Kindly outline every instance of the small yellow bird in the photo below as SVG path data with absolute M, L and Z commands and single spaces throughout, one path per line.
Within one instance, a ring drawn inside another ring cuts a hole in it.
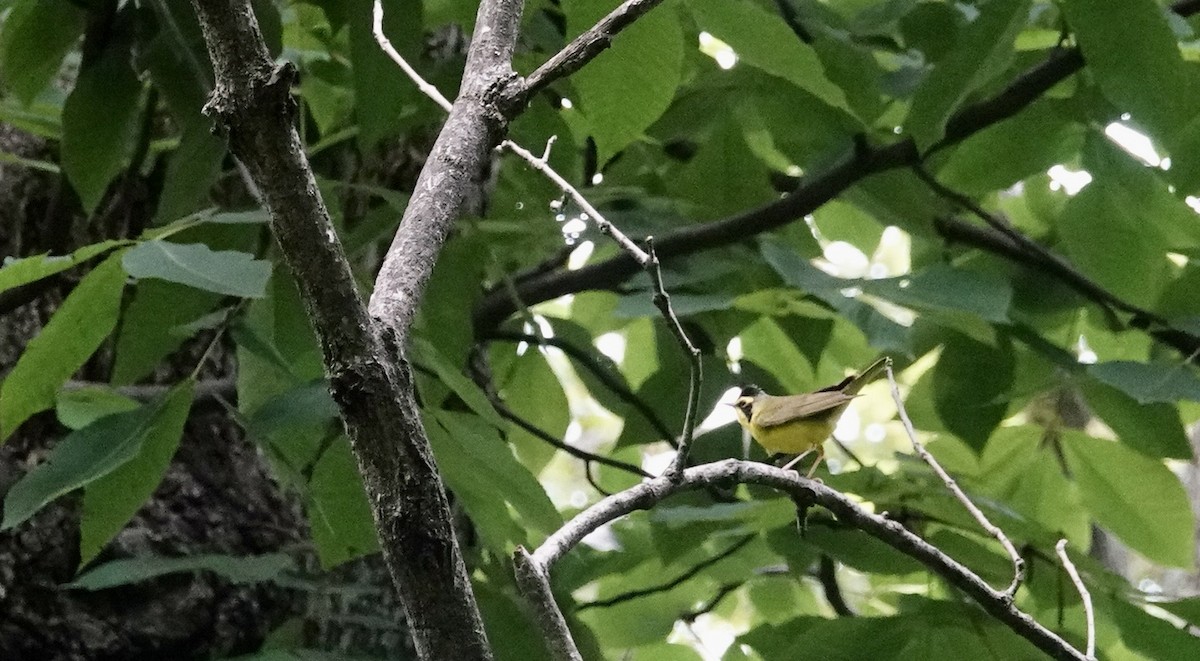
M 828 439 L 841 415 L 863 386 L 880 373 L 891 359 L 883 357 L 873 363 L 859 374 L 847 377 L 841 382 L 808 394 L 781 396 L 768 395 L 755 385 L 745 386 L 733 404 L 738 421 L 769 453 L 799 454 L 784 466 L 785 471 L 815 449 L 819 455 L 806 476 L 811 478 L 824 456 L 823 444 Z

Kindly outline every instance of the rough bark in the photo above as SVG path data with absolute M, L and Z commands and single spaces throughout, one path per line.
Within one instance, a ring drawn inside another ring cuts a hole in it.
M 407 324 L 378 324 L 367 314 L 294 127 L 295 103 L 288 92 L 293 73 L 290 66 L 273 66 L 248 1 L 193 0 L 218 81 L 206 109 L 226 131 L 232 152 L 244 163 L 270 212 L 272 231 L 295 278 L 322 348 L 324 364 L 355 451 L 385 557 L 402 598 L 417 652 L 425 659 L 488 659 L 490 650 L 454 533 L 445 493 L 426 438 L 414 394 L 412 374 L 402 355 Z M 486 154 L 486 147 L 451 144 L 439 139 L 408 209 L 421 209 L 422 192 L 447 183 L 434 164 L 441 158 L 457 159 Z M 406 217 L 403 226 L 433 241 L 412 255 L 418 268 L 431 268 L 446 230 Z M 428 277 L 401 268 L 403 293 L 414 309 Z M 459 161 L 468 182 L 483 165 Z M 491 20 L 486 2 L 477 23 L 486 27 Z M 477 131 L 481 120 L 459 119 Z M 492 43 L 477 37 L 472 50 Z M 457 216 L 452 204 L 436 209 Z

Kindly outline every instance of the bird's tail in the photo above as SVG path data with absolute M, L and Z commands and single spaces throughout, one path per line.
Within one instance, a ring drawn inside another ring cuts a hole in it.
M 857 375 L 848 379 L 849 382 L 845 385 L 843 392 L 849 395 L 856 395 L 865 385 L 873 380 L 884 371 L 885 367 L 890 363 L 890 357 L 885 356 L 880 358 L 863 370 Z

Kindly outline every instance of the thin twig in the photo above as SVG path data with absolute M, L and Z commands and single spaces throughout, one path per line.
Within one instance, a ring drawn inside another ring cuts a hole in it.
M 499 330 L 489 334 L 483 341 L 525 342 L 541 346 L 555 347 L 587 369 L 607 388 L 641 414 L 660 436 L 669 443 L 676 444 L 673 435 L 656 412 L 624 383 L 616 378 L 585 350 L 561 337 L 545 337 L 538 335 Z
M 830 556 L 823 554 L 819 558 L 817 577 L 824 591 L 827 600 L 836 614 L 842 617 L 853 617 L 857 615 L 846 602 L 840 588 L 836 574 L 836 563 Z
M 1012 543 L 1001 529 L 992 523 L 975 504 L 971 501 L 954 480 L 940 465 L 917 439 L 915 430 L 904 406 L 892 368 L 890 358 L 885 365 L 892 396 L 907 434 L 916 452 L 933 470 L 953 494 L 983 529 L 1000 542 L 1012 561 L 1015 576 L 1009 586 L 1002 594 L 1011 602 L 1025 575 L 1025 561 Z
M 576 612 L 592 608 L 608 607 L 650 595 L 668 591 L 684 583 L 703 571 L 735 553 L 755 539 L 757 535 L 751 534 L 742 537 L 723 551 L 696 564 L 674 579 L 655 586 L 624 592 L 602 600 L 581 603 L 576 608 Z
M 665 319 L 676 339 L 689 358 L 689 391 L 682 431 L 676 456 L 667 471 L 667 475 L 680 475 L 686 466 L 694 434 L 702 380 L 701 353 L 689 339 L 671 305 L 670 298 L 664 286 L 659 259 L 655 251 L 653 237 L 647 237 L 646 242 L 651 260 L 646 269 L 651 272 L 654 289 L 653 302 Z
M 417 86 L 419 90 L 436 103 L 449 114 L 452 108 L 452 104 L 436 87 L 425 80 L 399 53 L 393 46 L 383 31 L 383 15 L 382 0 L 376 0 L 373 4 L 373 15 L 372 32 L 381 49 L 402 69 Z
M 650 255 L 608 220 L 580 193 L 578 189 L 567 181 L 552 168 L 545 159 L 539 157 L 523 147 L 510 140 L 503 140 L 500 145 L 500 149 L 508 149 L 526 161 L 529 165 L 549 179 L 575 202 L 596 225 L 599 230 L 610 237 L 644 269 L 650 261 Z
M 1088 659 L 1095 659 L 1095 627 L 1093 605 L 1090 593 L 1083 581 L 1074 564 L 1069 558 L 1066 552 L 1067 539 L 1063 538 L 1056 545 L 1056 551 L 1064 567 L 1079 593 L 1082 600 L 1086 618 L 1087 634 L 1086 655 Z
M 528 76 L 525 82 L 525 96 L 532 95 L 556 80 L 567 76 L 578 70 L 610 46 L 612 40 L 620 31 L 659 4 L 662 0 L 627 0 L 553 56 Z
M 589 460 L 584 460 L 584 469 L 585 477 L 589 484 L 598 492 L 606 497 L 612 495 L 612 492 L 605 489 L 598 483 L 592 473 L 593 462 Z
M 492 404 L 499 414 L 532 435 L 552 446 L 586 462 L 593 462 L 619 469 L 644 478 L 651 478 L 655 476 L 632 464 L 593 453 L 571 446 L 526 420 L 499 401 L 493 399 Z
M 725 597 L 744 585 L 746 581 L 738 581 L 722 585 L 713 596 L 706 602 L 695 609 L 681 614 L 678 619 L 686 623 L 692 623 L 702 615 L 709 613 L 716 608 Z
M 848 446 L 834 436 L 830 436 L 830 440 L 834 443 L 836 447 L 861 468 L 866 468 L 867 466 L 857 455 L 850 450 Z

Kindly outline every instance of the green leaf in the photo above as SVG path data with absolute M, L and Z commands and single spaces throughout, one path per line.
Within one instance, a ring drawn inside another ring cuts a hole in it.
M 808 359 L 797 347 L 794 341 L 770 317 L 761 317 L 738 334 L 742 341 L 742 353 L 745 358 L 769 370 L 789 393 L 807 392 L 815 388 L 815 378 L 813 366 Z
M 1062 442 L 1068 464 L 1080 488 L 1084 504 L 1099 523 L 1110 530 L 1129 546 L 1154 562 L 1169 566 L 1191 568 L 1194 564 L 1193 537 L 1195 522 L 1186 493 L 1178 478 L 1158 460 L 1148 458 L 1117 443 L 1094 438 L 1073 430 L 1062 430 Z
M 136 583 L 172 573 L 210 571 L 236 584 L 250 584 L 275 580 L 282 574 L 296 569 L 294 560 L 286 554 L 275 553 L 243 557 L 220 554 L 191 555 L 180 557 L 168 557 L 154 556 L 119 559 L 102 564 L 84 573 L 74 581 L 63 586 L 71 589 L 98 590 Z
M 598 160 L 602 164 L 640 136 L 670 105 L 681 79 L 684 46 L 683 35 L 677 13 L 667 8 L 651 10 L 615 37 L 607 53 L 603 53 L 571 77 L 571 83 L 580 95 L 581 106 L 597 145 Z M 568 37 L 572 37 L 590 28 L 613 9 L 613 3 L 606 0 L 568 0 L 562 4 L 566 16 Z
M 135 456 L 87 485 L 83 500 L 80 527 L 80 563 L 86 564 L 100 552 L 105 544 L 123 528 L 159 485 L 178 446 L 193 398 L 193 383 L 189 380 L 173 388 L 157 406 L 151 425 L 141 437 L 140 446 Z
M 116 341 L 115 358 L 110 379 L 115 386 L 135 383 L 153 371 L 156 366 L 190 336 L 175 332 L 177 328 L 200 317 L 213 308 L 220 300 L 219 296 L 210 292 L 156 279 L 145 279 L 137 283 L 132 300 L 128 304 Z M 221 321 L 226 318 L 222 312 Z
M 1122 391 L 1090 379 L 1080 385 L 1092 411 L 1112 429 L 1122 443 L 1143 454 L 1153 458 L 1191 459 L 1193 454 L 1177 408 L 1169 403 L 1140 403 Z
M 963 311 L 995 323 L 1007 323 L 1012 296 L 1011 286 L 1007 281 L 987 274 L 941 264 L 936 264 L 910 276 L 895 278 L 862 280 L 861 285 L 864 292 L 881 297 L 900 305 L 920 310 L 938 309 Z
M 505 376 L 500 388 L 503 399 L 513 412 L 558 439 L 564 439 L 571 420 L 569 402 L 561 385 L 542 352 L 531 347 L 522 355 L 513 357 L 511 368 Z M 557 449 L 513 424 L 507 436 L 521 462 L 536 475 L 545 467 L 556 454 Z M 581 376 L 587 372 L 586 368 L 576 365 L 576 370 Z M 508 351 L 515 351 L 512 345 L 496 344 Z
M 327 448 L 313 468 L 306 501 L 306 510 L 314 545 L 323 568 L 328 569 L 355 558 L 377 552 L 379 548 L 371 507 L 364 490 L 357 464 L 347 439 L 342 435 Z
M 688 3 L 701 30 L 706 31 L 732 47 L 740 60 L 767 73 L 785 79 L 831 106 L 854 116 L 843 91 L 826 76 L 825 70 L 815 50 L 802 42 L 780 18 L 751 2 L 740 0 L 713 2 L 706 0 L 693 0 Z
M 1007 342 L 998 347 L 991 347 L 954 333 L 945 344 L 931 375 L 934 392 L 934 408 L 947 430 L 966 442 L 978 452 L 983 449 L 989 437 L 1004 417 L 1008 407 L 1009 390 L 1013 382 L 1014 360 L 1012 348 Z
M 860 571 L 893 575 L 902 575 L 920 571 L 924 568 L 919 562 L 860 530 L 832 528 L 825 525 L 810 524 L 803 539 L 798 541 L 812 546 L 824 553 Z
M 174 389 L 169 396 L 147 404 L 128 412 L 109 415 L 82 429 L 72 433 L 57 444 L 49 458 L 28 473 L 11 488 L 4 501 L 4 518 L 0 530 L 7 530 L 23 522 L 52 500 L 108 474 L 137 456 L 145 439 L 169 436 L 170 427 L 177 423 L 191 401 L 189 386 L 186 400 L 179 394 L 183 389 Z
M 347 3 L 351 63 L 353 72 L 355 117 L 360 130 L 359 141 L 364 148 L 369 148 L 379 140 L 394 134 L 414 111 L 415 104 L 429 104 L 431 108 L 433 104 L 417 91 L 416 87 L 397 65 L 381 50 L 372 33 L 372 3 L 366 2 Z M 393 45 L 410 64 L 422 71 L 423 34 L 422 3 L 415 0 L 384 0 L 384 31 Z
M 1152 236 L 1152 244 L 1175 250 L 1194 249 L 1200 245 L 1200 216 L 1185 203 L 1182 195 L 1177 195 L 1161 177 L 1165 174 L 1157 167 L 1147 167 L 1110 141 L 1094 133 L 1089 136 L 1082 154 L 1082 165 L 1095 179 L 1089 188 L 1096 188 L 1104 197 L 1105 202 L 1115 210 L 1113 214 L 1138 230 Z
M 780 243 L 772 240 L 762 240 L 761 247 L 764 258 L 788 285 L 798 288 L 823 301 L 860 329 L 866 335 L 872 346 L 886 351 L 905 353 L 909 351 L 909 329 L 891 320 L 869 305 L 845 294 L 846 290 L 860 285 L 861 281 L 842 279 L 828 275 Z
M 116 253 L 105 260 L 83 278 L 36 337 L 30 341 L 23 353 L 0 387 L 0 440 L 8 437 L 22 423 L 34 414 L 53 406 L 58 388 L 72 376 L 96 350 L 116 324 L 125 277 L 121 265 L 121 253 Z
M 153 224 L 161 225 L 183 217 L 198 210 L 206 204 L 208 192 L 219 176 L 226 151 L 225 141 L 213 135 L 210 122 L 195 121 L 185 126 L 179 146 L 171 156 L 166 172 Z
M 1129 301 L 1156 301 L 1166 285 L 1170 263 L 1166 257 L 1166 248 L 1157 232 L 1149 231 L 1143 222 L 1122 205 L 1114 202 L 1113 195 L 1106 187 L 1093 183 L 1071 198 L 1060 217 L 1057 228 L 1067 255 L 1072 263 L 1115 295 Z
M 75 45 L 83 31 L 87 14 L 81 7 L 69 2 L 47 2 L 43 0 L 21 0 L 13 4 L 3 23 L 3 31 L 0 35 L 0 76 L 6 88 L 11 91 L 27 106 L 45 88 L 58 71 L 66 54 Z
M 492 498 L 500 498 L 507 502 L 535 529 L 547 534 L 554 533 L 562 524 L 562 518 L 532 473 L 517 461 L 508 445 L 502 441 L 496 431 L 477 417 L 444 410 L 436 410 L 433 415 L 448 434 L 433 445 L 439 466 L 452 489 L 466 480 L 475 480 L 487 485 Z
M 1191 368 L 1184 364 L 1169 365 L 1158 363 L 1144 363 L 1128 361 L 1111 361 L 1088 366 L 1088 373 L 1099 380 L 1120 390 L 1132 397 L 1140 404 L 1160 402 L 1173 404 L 1181 399 L 1200 401 L 1200 381 Z
M 763 203 L 777 196 L 770 186 L 768 170 L 750 150 L 744 137 L 742 124 L 730 118 L 717 124 L 704 142 L 698 155 L 688 162 L 677 174 L 672 187 L 674 195 L 695 205 L 697 217 L 701 219 L 719 218 Z
M 943 138 L 947 121 L 953 112 L 975 91 L 997 74 L 1012 57 L 1014 40 L 1027 20 L 1029 0 L 990 0 L 979 8 L 980 14 L 963 32 L 952 52 L 938 62 L 914 95 L 911 108 L 904 124 L 905 130 L 913 135 L 919 149 L 923 151 Z
M 57 417 L 63 425 L 73 430 L 79 430 L 108 415 L 129 411 L 140 407 L 140 402 L 125 396 L 110 388 L 102 386 L 88 386 L 90 387 L 64 389 L 59 393 L 56 405 Z
M 53 256 L 46 254 L 17 259 L 6 258 L 0 271 L 0 292 L 34 282 L 74 267 L 127 242 L 110 240 L 79 248 L 68 256 Z
M 1121 638 L 1128 648 L 1145 656 L 1141 657 L 1160 661 L 1186 661 L 1194 658 L 1197 648 L 1196 638 L 1186 627 L 1182 628 L 1171 622 L 1152 615 L 1141 608 L 1117 596 L 1108 600 L 1113 620 L 1120 632 Z
M 97 61 L 82 69 L 71 93 L 66 100 L 63 111 L 62 165 L 67 177 L 78 194 L 84 210 L 90 214 L 95 210 L 111 181 L 123 171 L 137 136 L 142 85 L 129 63 L 128 52 L 116 42 L 109 45 Z
M 1187 68 L 1162 7 L 1152 0 L 1128 0 L 1121 2 L 1102 0 L 1068 0 L 1062 3 L 1062 8 L 1078 42 L 1088 69 L 1107 98 L 1120 109 L 1132 113 L 1135 121 L 1143 123 L 1164 136 L 1172 133 L 1194 117 L 1198 90 L 1194 73 Z
M 1029 426 L 1001 427 L 990 437 L 980 457 L 978 488 L 983 495 L 992 497 L 1026 518 L 1034 522 L 1050 535 L 1064 535 L 1073 543 L 1085 548 L 1090 542 L 1089 520 L 1081 506 L 1079 489 L 1065 477 L 1053 449 L 1043 443 L 1044 429 Z
M 1079 124 L 1058 104 L 1043 102 L 1032 105 L 1013 117 L 992 125 L 967 139 L 953 151 L 949 159 L 939 172 L 939 178 L 949 187 L 969 193 L 978 193 L 1005 189 L 1033 174 L 1044 172 L 1055 164 L 1070 161 L 1080 148 L 1083 132 Z
M 515 545 L 528 543 L 526 530 L 514 519 L 514 514 L 504 498 L 498 497 L 497 486 L 481 476 L 486 464 L 477 464 L 475 459 L 470 456 L 468 445 L 477 443 L 478 439 L 457 440 L 432 416 L 426 413 L 424 426 L 436 459 L 438 468 L 447 486 L 461 502 L 478 531 L 484 546 L 506 556 Z M 496 438 L 496 443 L 503 443 Z
M 750 524 L 756 527 L 769 528 L 787 524 L 795 519 L 795 506 L 790 500 L 783 498 L 772 498 L 744 502 L 709 504 L 702 507 L 685 505 L 658 507 L 650 512 L 649 519 L 652 523 L 661 524 L 674 529 L 697 523 L 719 523 L 732 528 L 737 524 Z
M 258 436 L 269 436 L 281 430 L 300 427 L 323 427 L 339 417 L 340 412 L 329 392 L 328 382 L 323 378 L 290 389 L 267 401 L 257 408 L 247 422 L 247 431 Z
M 256 259 L 248 253 L 233 251 L 214 251 L 203 244 L 180 244 L 157 240 L 142 243 L 126 253 L 123 262 L 127 273 L 138 278 L 156 278 L 216 293 L 247 298 L 261 298 L 265 296 L 265 288 L 271 273 L 271 262 Z
M 501 430 L 509 425 L 496 411 L 483 391 L 449 362 L 432 344 L 420 337 L 414 337 L 411 347 L 417 362 L 433 370 L 441 382 L 452 390 L 473 411 L 489 423 Z

